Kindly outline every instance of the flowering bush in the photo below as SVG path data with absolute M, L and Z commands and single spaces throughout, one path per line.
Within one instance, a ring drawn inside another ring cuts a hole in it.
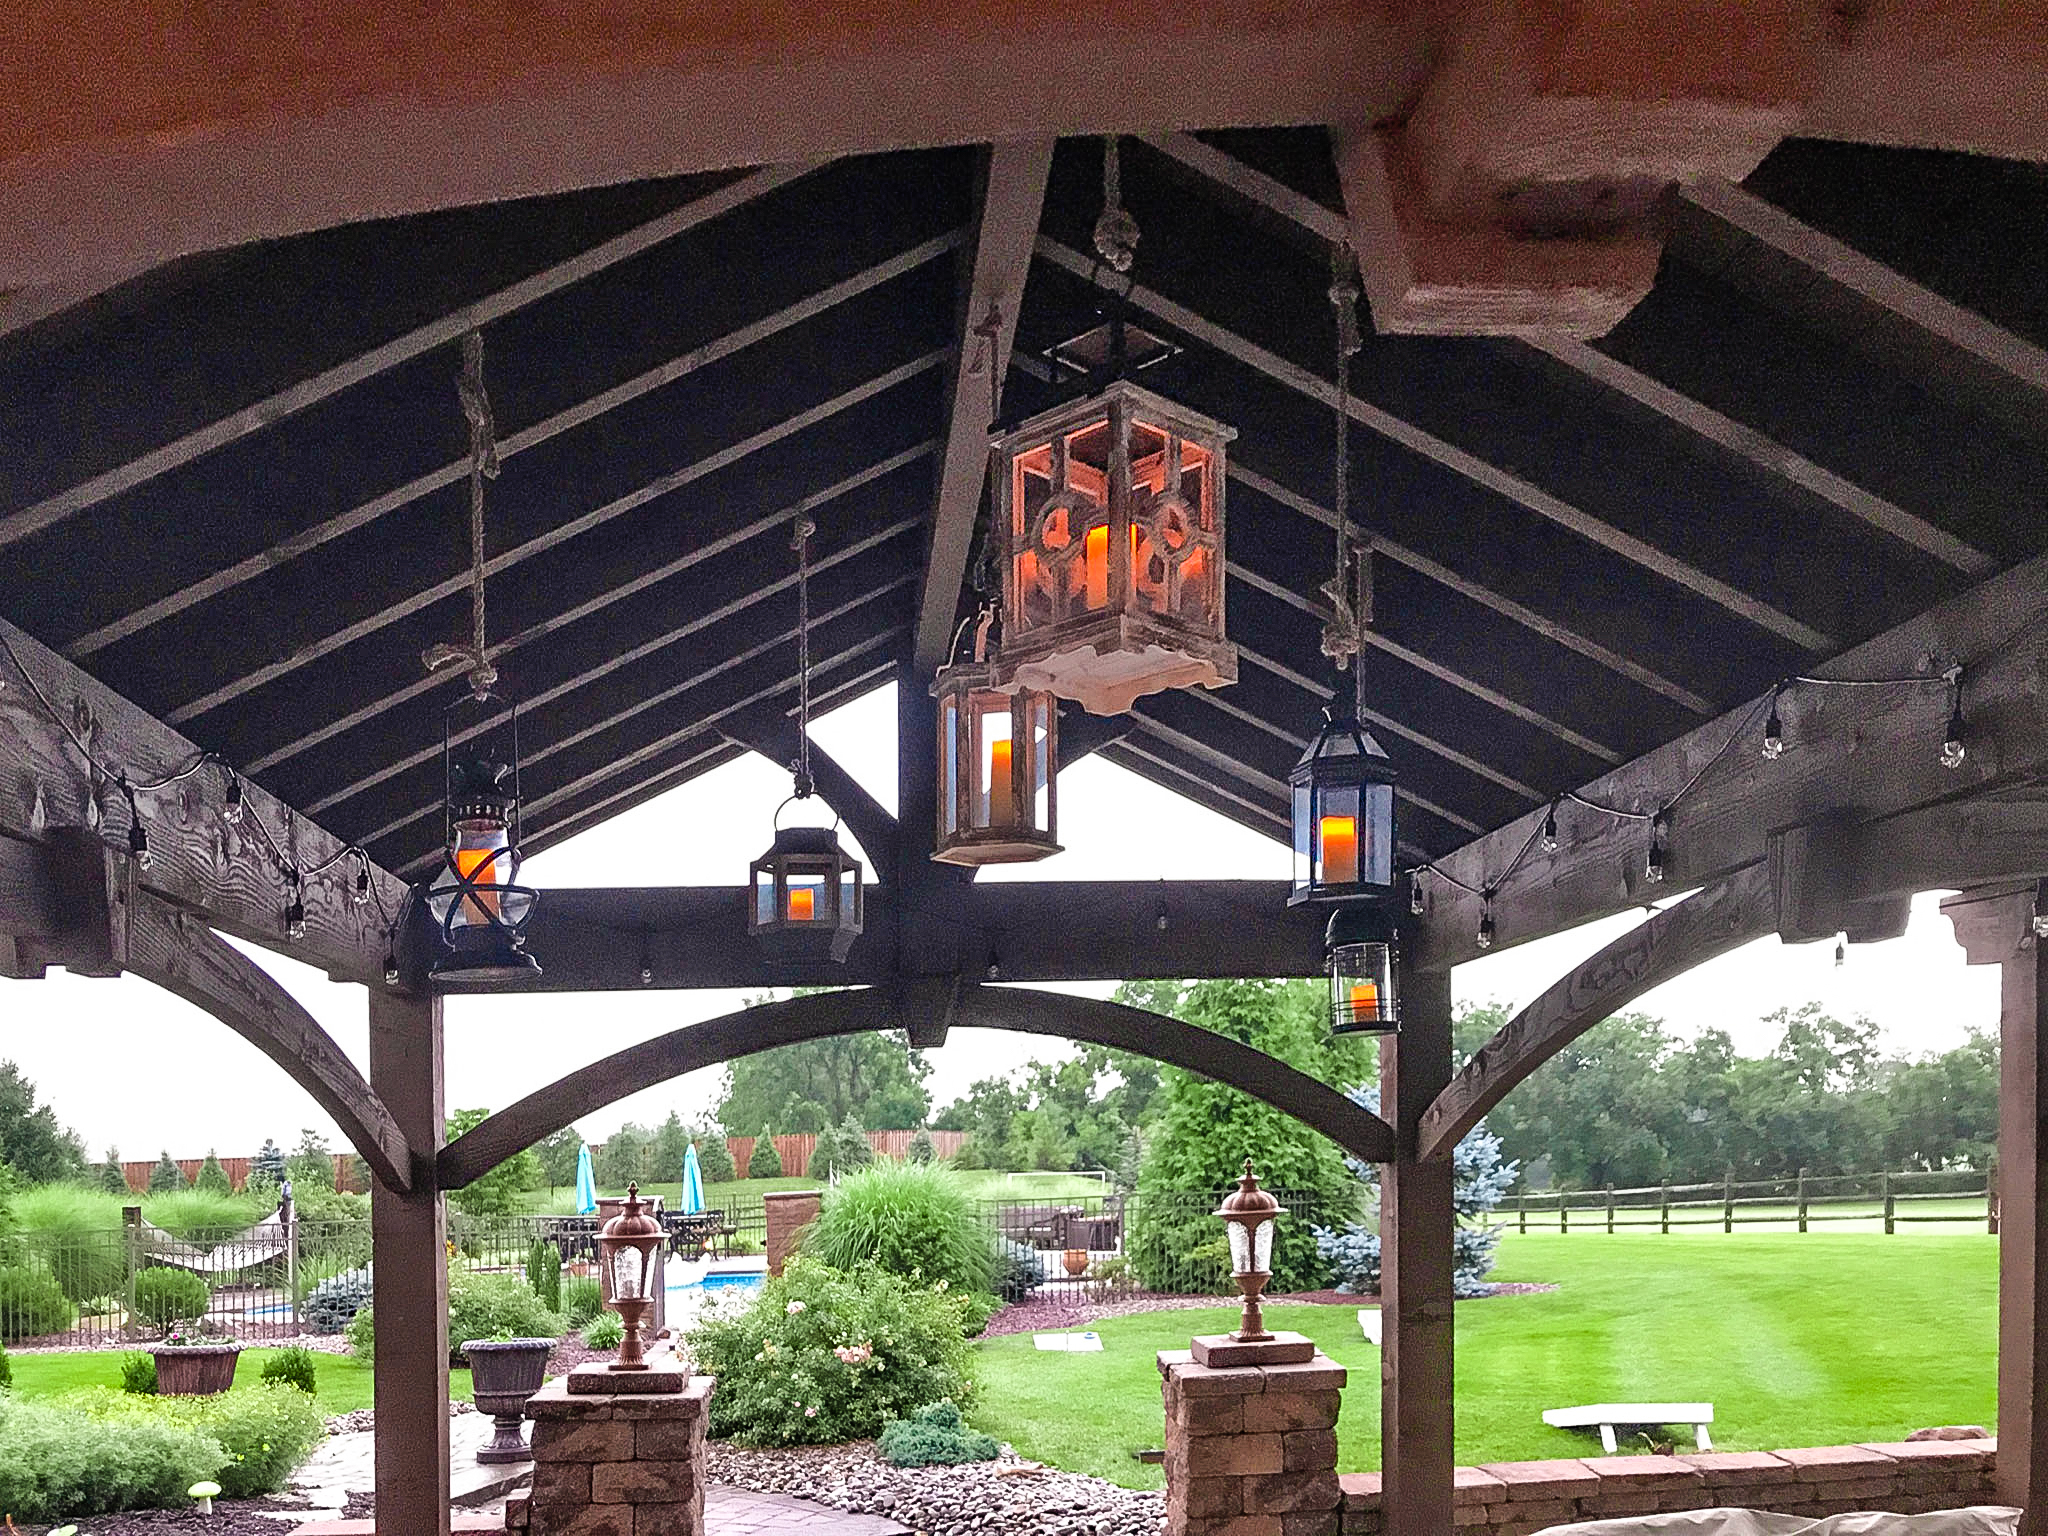
M 971 1396 L 962 1302 L 950 1289 L 917 1283 L 868 1265 L 848 1273 L 799 1256 L 742 1313 L 708 1313 L 687 1336 L 694 1364 L 720 1380 L 711 1408 L 711 1433 L 750 1446 L 825 1444 L 875 1437 L 887 1422 L 945 1398 L 964 1404 Z

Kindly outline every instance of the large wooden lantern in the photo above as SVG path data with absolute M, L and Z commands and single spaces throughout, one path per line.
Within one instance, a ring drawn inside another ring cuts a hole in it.
M 455 749 L 450 732 L 444 732 L 444 770 L 446 789 L 446 835 L 442 866 L 424 892 L 440 943 L 429 972 L 434 979 L 480 985 L 504 985 L 540 975 L 541 967 L 523 945 L 539 894 L 518 882 L 522 859 L 518 844 L 519 785 L 516 709 L 511 716 L 509 760 L 483 741 Z M 495 702 L 487 696 L 455 705 Z
M 961 662 L 940 670 L 932 691 L 938 702 L 937 822 L 934 860 L 963 866 L 1036 861 L 1061 851 L 1056 838 L 1057 708 L 1051 693 L 1020 686 L 1005 690 L 996 687 L 994 666 L 983 662 Z
M 1395 891 L 1395 771 L 1383 748 L 1352 718 L 1337 718 L 1326 713 L 1326 723 L 1290 773 L 1293 843 L 1293 876 L 1289 904 L 1387 900 Z
M 1139 697 L 1170 688 L 1225 685 L 1237 679 L 1236 649 L 1225 639 L 1224 530 L 1225 453 L 1235 431 L 1120 378 L 1095 393 L 1037 415 L 995 443 L 995 515 L 1004 553 L 1004 627 L 998 680 L 1074 700 L 1095 714 L 1121 714 Z
M 826 958 L 843 963 L 863 927 L 862 866 L 841 848 L 834 827 L 777 826 L 771 848 L 750 866 L 749 930 L 769 960 L 787 963 Z

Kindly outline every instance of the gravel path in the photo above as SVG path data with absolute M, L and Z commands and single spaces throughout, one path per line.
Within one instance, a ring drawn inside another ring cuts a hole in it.
M 1095 1478 L 1052 1470 L 1007 1454 L 997 1461 L 950 1468 L 898 1469 L 881 1460 L 870 1442 L 844 1446 L 752 1451 L 714 1442 L 709 1448 L 709 1479 L 752 1491 L 794 1494 L 847 1512 L 884 1515 L 929 1536 L 1159 1536 L 1165 1524 L 1164 1494 L 1126 1490 Z

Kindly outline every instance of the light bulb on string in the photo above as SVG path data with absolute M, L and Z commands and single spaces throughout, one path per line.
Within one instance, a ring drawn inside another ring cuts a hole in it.
M 1965 739 L 1966 725 L 1961 705 L 1961 688 L 1962 670 L 1959 665 L 1950 668 L 1944 676 L 1949 685 L 1951 708 L 1939 752 L 1939 759 L 1943 767 L 1953 770 L 1962 766 L 1967 756 Z
M 1780 714 L 1779 702 L 1783 689 L 1779 688 L 1773 692 L 1769 713 L 1765 726 L 1762 747 L 1762 758 L 1774 762 L 1781 758 L 1785 751 L 1783 726 Z
M 153 856 L 150 851 L 145 829 L 139 819 L 131 819 L 128 831 L 128 843 L 130 851 L 140 869 L 146 872 L 153 868 Z
M 390 986 L 396 986 L 400 979 L 399 963 L 394 952 L 387 950 L 383 965 L 383 975 L 385 983 Z
M 298 870 L 294 868 L 286 870 L 286 880 L 291 897 L 285 909 L 285 925 L 287 936 L 294 940 L 304 939 L 307 929 L 306 909 L 304 905 L 302 881 Z
M 1560 841 L 1557 820 L 1557 801 L 1553 800 L 1547 808 L 1541 836 L 1543 851 L 1547 854 L 1555 854 L 1560 846 Z
M 1647 855 L 1644 874 L 1647 883 L 1658 884 L 1663 882 L 1666 874 L 1664 837 L 1667 824 L 1666 813 L 1660 810 L 1651 819 L 1651 839 Z
M 1838 936 L 1834 957 L 1835 968 L 1840 969 L 1845 967 L 1847 950 L 1845 936 Z
M 1488 950 L 1493 946 L 1496 936 L 1496 927 L 1492 902 L 1492 892 L 1484 893 L 1482 914 L 1475 937 L 1476 946 L 1483 951 Z
M 371 898 L 371 886 L 368 862 L 366 856 L 359 859 L 359 865 L 352 897 L 353 904 L 358 907 L 366 906 Z
M 1421 869 L 1411 871 L 1409 886 L 1409 909 L 1411 915 L 1419 917 L 1425 914 L 1425 901 L 1421 881 Z
M 239 826 L 243 815 L 243 794 L 241 780 L 232 770 L 224 768 L 225 782 L 223 793 L 222 820 L 230 826 Z

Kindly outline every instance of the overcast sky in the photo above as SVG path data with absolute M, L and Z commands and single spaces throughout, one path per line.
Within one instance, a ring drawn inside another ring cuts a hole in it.
M 128 1158 L 252 1153 L 267 1135 L 288 1146 L 306 1126 L 341 1144 L 331 1122 L 264 1057 L 200 1011 L 141 979 L 91 980 L 54 970 L 45 982 L 0 982 L 0 1056 L 16 1061 L 98 1158 L 112 1144 Z M 1664 1016 L 1680 1034 L 1725 1027 L 1748 1054 L 1768 1049 L 1774 1033 L 1758 1021 L 1772 1010 L 1816 999 L 1840 1015 L 1865 1014 L 1881 1026 L 1887 1048 L 1914 1054 L 1949 1048 L 1971 1028 L 1997 1030 L 1998 970 L 1967 968 L 1931 893 L 1916 901 L 1908 933 L 1889 944 L 1851 948 L 1846 966 L 1835 967 L 1832 943 L 1790 947 L 1768 938 L 1706 965 L 1648 995 L 1637 1007 Z M 768 844 L 773 809 L 788 792 L 787 772 L 753 756 L 724 766 L 530 860 L 527 875 L 538 887 L 740 884 L 747 864 Z M 446 1063 L 449 1107 L 501 1107 L 580 1066 L 641 1039 L 742 1006 L 738 992 L 664 992 L 449 999 Z M 1060 776 L 1060 835 L 1067 852 L 1039 864 L 993 869 L 982 879 L 1287 878 L 1285 848 L 1095 757 Z M 1470 963 L 1453 973 L 1455 997 L 1522 1003 L 1643 917 L 1629 913 Z M 815 737 L 886 806 L 895 806 L 894 689 L 884 688 L 818 722 Z M 964 1028 L 931 1056 L 936 1105 L 1029 1059 L 1063 1054 L 1056 1041 Z M 363 992 L 266 950 L 246 946 L 331 1032 L 359 1066 L 367 1066 Z M 722 1074 L 709 1070 L 645 1091 L 579 1123 L 584 1136 L 597 1141 L 623 1121 L 709 1115 Z M 1108 985 L 1072 989 L 1108 995 Z

